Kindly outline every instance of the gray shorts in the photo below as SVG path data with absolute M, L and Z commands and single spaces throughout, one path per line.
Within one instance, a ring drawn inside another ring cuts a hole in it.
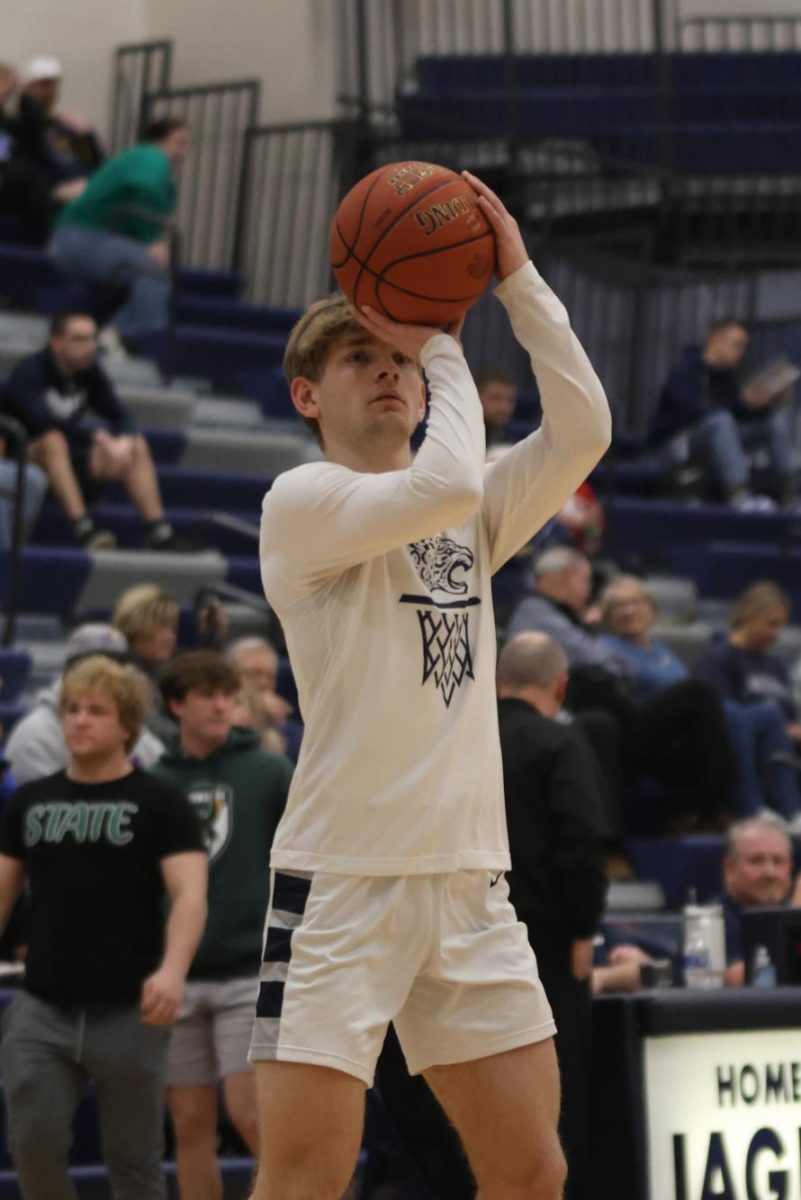
M 167 1067 L 167 1086 L 174 1087 L 212 1084 L 231 1074 L 251 1070 L 247 1056 L 253 1029 L 258 979 L 248 978 L 228 980 L 223 982 L 189 981 L 186 986 L 184 1000 L 171 1034 Z

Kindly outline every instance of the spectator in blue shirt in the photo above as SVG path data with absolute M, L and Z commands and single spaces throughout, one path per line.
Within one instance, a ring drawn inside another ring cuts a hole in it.
M 731 806 L 741 816 L 753 815 L 766 806 L 776 809 L 789 821 L 801 821 L 801 779 L 798 768 L 792 765 L 793 744 L 785 727 L 786 719 L 780 707 L 772 700 L 747 699 L 743 689 L 722 687 L 717 669 L 705 669 L 703 656 L 697 674 L 719 694 L 724 709 L 728 734 L 737 759 L 737 773 L 731 784 Z M 608 650 L 627 662 L 631 668 L 630 685 L 634 697 L 644 700 L 689 677 L 689 669 L 664 642 L 652 636 L 651 630 L 657 615 L 657 607 L 652 595 L 642 580 L 632 576 L 619 576 L 605 588 L 600 601 L 602 622 L 606 631 L 599 639 Z
M 747 350 L 748 332 L 738 321 L 729 318 L 712 323 L 702 345 L 689 347 L 671 371 L 662 390 L 652 432 L 653 442 L 667 447 L 670 457 L 677 462 L 690 458 L 699 462 L 709 473 L 709 481 L 717 492 L 737 507 L 754 510 L 772 507 L 765 497 L 753 496 L 750 490 L 750 468 L 747 450 L 764 449 L 769 459 L 772 492 L 782 503 L 794 498 L 796 466 L 792 455 L 786 408 L 773 404 L 775 396 L 757 388 L 741 388 L 736 371 Z
M 92 316 L 79 312 L 62 312 L 53 318 L 46 348 L 20 361 L 5 384 L 2 407 L 22 424 L 29 436 L 29 458 L 45 472 L 50 486 L 71 522 L 76 542 L 90 549 L 108 549 L 116 543 L 112 532 L 96 529 L 87 507 L 87 499 L 99 483 L 121 481 L 145 523 L 148 549 L 165 549 L 174 542 L 174 532 L 164 514 L 158 482 L 148 444 L 137 430 L 133 414 L 120 402 L 108 377 L 97 363 L 97 328 Z

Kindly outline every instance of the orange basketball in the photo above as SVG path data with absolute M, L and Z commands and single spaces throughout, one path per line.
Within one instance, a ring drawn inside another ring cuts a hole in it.
M 332 267 L 339 286 L 357 308 L 367 304 L 399 322 L 443 326 L 458 317 L 477 300 L 494 272 L 496 252 L 494 233 L 478 205 L 475 192 L 457 173 L 436 164 L 410 161 L 385 165 L 362 179 L 344 197 L 331 224 L 330 249 Z

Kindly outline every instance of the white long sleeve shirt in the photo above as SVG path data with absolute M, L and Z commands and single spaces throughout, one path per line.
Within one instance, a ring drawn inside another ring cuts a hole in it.
M 280 475 L 264 500 L 260 550 L 264 593 L 282 621 L 306 729 L 286 809 L 274 840 L 271 862 L 277 868 L 362 875 L 398 875 L 509 867 L 494 681 L 496 642 L 490 576 L 538 531 L 582 482 L 610 443 L 610 416 L 603 389 L 569 325 L 565 309 L 529 262 L 502 283 L 496 294 L 508 310 L 516 337 L 531 355 L 544 409 L 541 428 L 486 468 L 482 408 L 459 344 L 446 334 L 432 336 L 420 355 L 431 395 L 428 434 L 410 468 L 367 475 L 330 462 L 310 463 Z

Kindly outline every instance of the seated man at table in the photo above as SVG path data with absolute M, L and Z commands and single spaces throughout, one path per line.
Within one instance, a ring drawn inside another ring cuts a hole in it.
M 721 898 L 724 914 L 726 945 L 726 969 L 724 977 L 726 986 L 742 986 L 745 982 L 745 965 L 742 938 L 742 914 L 745 909 L 760 906 L 776 906 L 790 904 L 793 869 L 793 846 L 788 826 L 782 817 L 771 811 L 764 810 L 754 817 L 734 824 L 728 831 L 723 866 L 723 894 Z
M 791 896 L 793 869 L 793 846 L 787 822 L 775 812 L 764 810 L 755 816 L 733 824 L 728 831 L 722 867 L 723 891 L 719 898 L 724 915 L 726 966 L 723 983 L 730 988 L 745 985 L 745 965 L 742 933 L 742 913 L 747 909 L 762 906 L 801 905 L 801 876 Z M 632 992 L 641 988 L 640 966 L 653 960 L 641 946 L 628 943 L 614 946 L 606 964 L 596 966 L 593 971 L 593 993 Z

